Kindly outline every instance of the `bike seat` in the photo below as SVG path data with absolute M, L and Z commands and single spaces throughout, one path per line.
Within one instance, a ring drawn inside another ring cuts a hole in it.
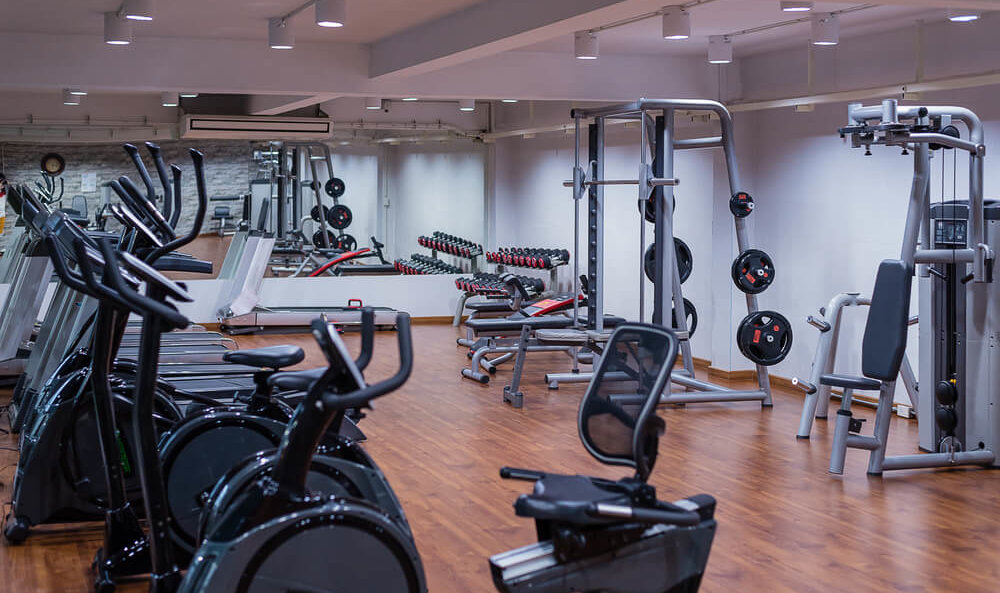
M 305 357 L 304 351 L 300 347 L 287 345 L 274 346 L 252 349 L 229 351 L 223 354 L 223 360 L 233 363 L 274 369 L 278 369 L 300 363 Z
M 880 389 L 882 384 L 880 381 L 864 377 L 838 374 L 823 374 L 820 379 L 820 383 L 824 385 L 861 390 L 875 391 Z
M 319 368 L 297 371 L 292 371 L 277 373 L 268 378 L 268 385 L 282 391 L 305 391 L 327 370 L 324 366 Z
M 596 484 L 590 477 L 578 475 L 548 475 L 535 482 L 534 491 L 531 495 L 521 495 L 514 504 L 515 511 L 518 516 L 569 523 L 577 525 L 592 525 L 612 523 L 613 519 L 592 516 L 587 512 L 597 503 L 619 504 L 629 506 L 631 502 L 629 495 L 625 492 L 606 489 Z

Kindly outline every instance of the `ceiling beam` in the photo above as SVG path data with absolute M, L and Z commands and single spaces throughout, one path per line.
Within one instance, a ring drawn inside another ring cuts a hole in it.
M 469 8 L 411 28 L 374 43 L 371 48 L 370 77 L 374 79 L 389 76 L 410 76 L 421 74 L 522 47 L 561 35 L 570 35 L 575 31 L 595 27 L 614 20 L 658 9 L 662 6 L 662 0 L 527 0 L 488 0 Z
M 248 114 L 256 116 L 279 115 L 335 99 L 342 95 L 338 93 L 325 93 L 313 95 L 254 95 L 249 98 L 248 107 Z

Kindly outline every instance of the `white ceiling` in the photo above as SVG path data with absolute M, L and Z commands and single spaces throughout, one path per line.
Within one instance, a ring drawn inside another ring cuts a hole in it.
M 662 39 L 660 18 L 652 18 L 599 32 L 599 50 L 603 54 L 646 55 L 700 55 L 706 51 L 709 35 L 725 35 L 752 28 L 801 18 L 804 14 L 781 12 L 778 0 L 771 2 L 749 2 L 742 0 L 718 0 L 690 9 L 692 38 L 681 41 Z M 945 10 L 903 6 L 876 6 L 872 8 L 839 16 L 841 36 L 848 36 L 903 27 L 913 23 L 917 18 L 942 19 L 945 15 Z M 739 56 L 807 42 L 811 32 L 810 23 L 801 23 L 733 37 L 734 52 Z M 572 37 L 563 36 L 521 48 L 521 50 L 572 54 L 574 50 Z M 861 5 L 856 3 L 815 2 L 815 12 L 830 12 Z
M 132 27 L 137 41 L 144 37 L 213 38 L 218 39 L 259 39 L 264 43 L 267 35 L 267 19 L 284 15 L 303 4 L 305 0 L 156 0 L 153 22 L 135 22 Z M 405 29 L 456 11 L 481 3 L 486 0 L 353 0 L 348 3 L 348 26 L 339 29 L 318 27 L 313 23 L 314 13 L 310 7 L 292 19 L 297 41 L 363 43 L 371 43 Z M 118 10 L 122 0 L 0 0 L 0 32 L 20 32 L 103 35 L 103 13 Z

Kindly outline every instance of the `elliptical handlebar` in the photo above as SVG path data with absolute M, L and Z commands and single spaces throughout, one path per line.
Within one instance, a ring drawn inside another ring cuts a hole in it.
M 117 264 L 118 259 L 110 242 L 105 240 L 99 240 L 98 244 L 105 260 L 104 279 L 121 297 L 128 308 L 143 315 L 151 315 L 159 318 L 166 324 L 178 329 L 186 328 L 190 323 L 188 318 L 172 307 L 165 303 L 141 295 L 136 291 L 128 287 Z M 143 278 L 149 281 L 153 279 Z
M 360 371 L 364 371 L 370 362 L 372 358 L 374 348 L 375 318 L 374 310 L 370 307 L 364 307 L 361 311 L 361 350 L 355 364 Z
M 84 294 L 91 295 L 91 291 L 89 287 L 82 276 L 70 270 L 67 264 L 67 258 L 62 248 L 54 237 L 48 235 L 44 237 L 44 241 L 57 276 L 68 286 L 73 289 Z
M 198 203 L 192 227 L 188 233 L 181 237 L 177 237 L 156 249 L 146 257 L 146 263 L 152 263 L 167 253 L 174 251 L 190 243 L 196 239 L 201 231 L 208 205 L 208 200 L 204 168 L 204 154 L 195 149 L 188 149 L 194 166 Z M 181 199 L 180 186 L 180 169 L 176 167 L 174 171 L 175 183 L 175 198 L 179 205 Z
M 396 319 L 400 365 L 398 371 L 390 378 L 346 394 L 325 392 L 322 397 L 324 407 L 340 410 L 363 407 L 372 400 L 396 390 L 402 386 L 410 376 L 413 365 L 413 352 L 411 334 L 410 316 L 406 313 L 398 313 Z
M 171 222 L 173 207 L 173 192 L 171 191 L 170 180 L 167 174 L 167 169 L 163 159 L 161 150 L 159 146 L 151 142 L 146 142 L 145 145 L 150 154 L 153 159 L 156 170 L 163 189 L 163 204 L 162 213 L 164 218 L 172 228 L 175 228 L 175 224 Z
M 117 180 L 125 190 L 134 200 L 140 210 L 146 214 L 153 224 L 158 230 L 165 241 L 172 241 L 176 236 L 173 230 L 164 218 L 162 214 L 156 207 L 154 203 L 143 197 L 138 188 L 127 176 L 122 176 Z

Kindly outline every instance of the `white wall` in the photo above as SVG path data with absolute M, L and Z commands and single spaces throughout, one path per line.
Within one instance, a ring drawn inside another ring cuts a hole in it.
M 392 239 L 387 257 L 408 257 L 413 253 L 430 254 L 430 250 L 417 245 L 417 236 L 428 235 L 437 230 L 481 243 L 485 240 L 485 214 L 487 163 L 487 150 L 485 146 L 468 142 L 453 142 L 446 144 L 402 145 L 389 147 L 386 153 L 387 189 L 387 214 L 388 234 Z M 467 260 L 461 260 L 442 254 L 441 258 L 467 269 Z

